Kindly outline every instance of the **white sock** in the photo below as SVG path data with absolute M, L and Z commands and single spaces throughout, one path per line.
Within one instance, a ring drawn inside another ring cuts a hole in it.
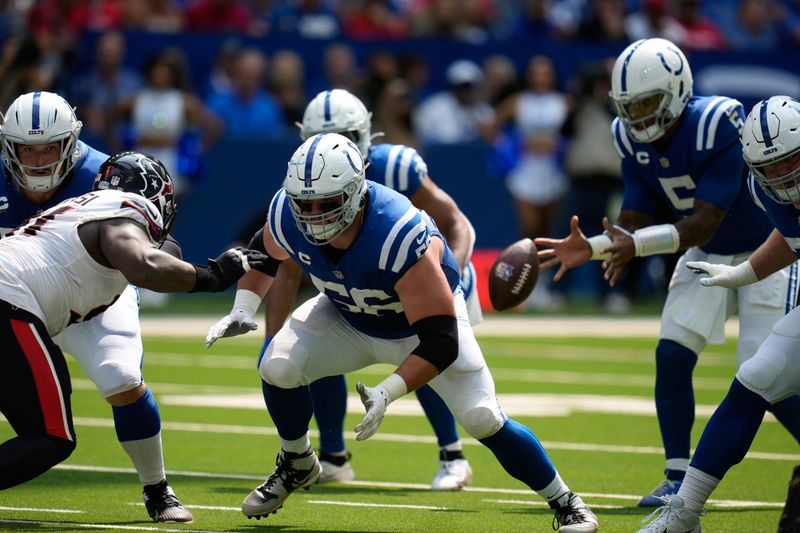
M 307 431 L 302 437 L 294 440 L 288 440 L 280 439 L 282 449 L 287 452 L 301 454 L 305 452 L 311 445 L 308 433 Z
M 690 462 L 690 458 L 675 458 L 671 459 L 667 459 L 666 464 L 666 469 L 670 470 L 687 471 Z
M 555 477 L 545 488 L 537 491 L 538 494 L 548 502 L 554 501 L 569 492 L 569 488 L 563 481 L 557 471 Z
M 130 458 L 137 472 L 139 478 L 142 485 L 149 485 L 158 483 L 166 478 L 165 470 L 162 452 L 161 434 L 160 432 L 153 436 L 145 439 L 126 441 L 120 441 L 121 445 Z
M 462 443 L 459 438 L 459 440 L 441 447 L 441 451 L 442 450 L 450 452 L 458 451 L 462 451 Z
M 678 494 L 684 501 L 686 508 L 692 511 L 701 512 L 705 504 L 713 491 L 719 485 L 720 480 L 694 467 L 689 467 L 687 471 L 686 476 L 679 490 Z

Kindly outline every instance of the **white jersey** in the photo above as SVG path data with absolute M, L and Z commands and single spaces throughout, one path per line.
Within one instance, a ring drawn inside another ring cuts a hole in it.
M 0 299 L 33 313 L 43 321 L 50 335 L 56 335 L 70 324 L 87 320 L 103 311 L 115 301 L 129 283 L 118 270 L 101 265 L 91 257 L 79 238 L 78 229 L 82 224 L 93 221 L 116 218 L 129 218 L 149 228 L 162 228 L 161 214 L 152 203 L 139 195 L 115 190 L 91 192 L 76 198 L 69 199 L 27 221 L 10 235 L 0 240 Z

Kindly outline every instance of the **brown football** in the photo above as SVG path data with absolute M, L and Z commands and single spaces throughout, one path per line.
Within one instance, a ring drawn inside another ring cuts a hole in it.
M 494 308 L 499 311 L 509 310 L 525 301 L 532 291 L 537 281 L 539 272 L 539 265 L 536 247 L 531 239 L 525 238 L 510 245 L 499 254 L 491 268 L 488 284 L 489 296 Z

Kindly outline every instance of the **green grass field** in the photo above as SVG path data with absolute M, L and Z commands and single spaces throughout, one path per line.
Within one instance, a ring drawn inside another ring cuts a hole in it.
M 282 510 L 266 519 L 248 521 L 238 509 L 244 497 L 272 471 L 278 446 L 275 430 L 263 405 L 255 363 L 260 342 L 258 333 L 243 338 L 227 339 L 206 351 L 200 338 L 145 338 L 145 377 L 159 401 L 163 423 L 164 448 L 170 483 L 196 516 L 192 525 L 150 523 L 141 501 L 139 484 L 126 455 L 116 441 L 110 410 L 72 359 L 73 405 L 79 447 L 64 464 L 33 481 L 0 494 L 0 531 L 279 531 L 334 532 L 347 531 L 486 532 L 551 531 L 552 514 L 546 504 L 520 483 L 504 473 L 489 452 L 466 436 L 464 450 L 474 469 L 474 481 L 465 492 L 434 493 L 426 489 L 437 467 L 437 449 L 430 427 L 412 397 L 391 405 L 379 433 L 369 441 L 356 443 L 351 431 L 347 436 L 358 481 L 347 484 L 320 485 L 292 496 Z M 636 531 L 648 512 L 635 507 L 636 500 L 660 481 L 663 460 L 652 398 L 654 339 L 479 337 L 494 376 L 502 405 L 510 415 L 532 428 L 545 445 L 563 477 L 596 510 L 603 532 Z M 745 461 L 731 471 L 715 492 L 702 528 L 710 532 L 752 533 L 775 532 L 792 467 L 800 461 L 796 442 L 769 416 Z M 735 372 L 734 343 L 709 348 L 694 373 L 698 415 L 693 438 L 695 444 L 714 406 L 722 399 Z M 374 385 L 391 369 L 376 365 L 348 378 L 353 395 L 357 378 Z M 345 427 L 352 428 L 360 419 L 359 405 L 352 403 Z M 0 438 L 12 435 L 7 422 L 0 423 Z

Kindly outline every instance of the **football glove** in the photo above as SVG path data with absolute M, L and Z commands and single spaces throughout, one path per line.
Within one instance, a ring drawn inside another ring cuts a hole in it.
M 390 401 L 388 391 L 381 385 L 374 387 L 367 387 L 362 382 L 358 382 L 356 387 L 362 402 L 366 410 L 366 414 L 360 423 L 355 428 L 356 436 L 356 440 L 360 441 L 368 439 L 376 433 L 384 417 L 387 405 Z
M 211 347 L 216 340 L 223 337 L 230 337 L 244 334 L 257 329 L 258 325 L 254 321 L 251 313 L 244 309 L 239 308 L 235 308 L 226 316 L 221 319 L 215 324 L 209 328 L 205 341 L 206 347 Z
M 701 261 L 695 262 L 687 262 L 687 268 L 698 274 L 707 274 L 712 277 L 701 278 L 699 281 L 701 285 L 708 287 L 716 286 L 735 289 L 750 284 L 757 282 L 758 278 L 749 261 L 745 261 L 737 266 L 730 266 L 722 264 L 712 264 Z
M 194 287 L 188 292 L 219 292 L 227 289 L 246 272 L 251 269 L 260 269 L 269 257 L 255 250 L 238 247 L 225 251 L 215 259 L 208 259 L 208 267 L 194 265 L 197 273 L 197 277 Z

